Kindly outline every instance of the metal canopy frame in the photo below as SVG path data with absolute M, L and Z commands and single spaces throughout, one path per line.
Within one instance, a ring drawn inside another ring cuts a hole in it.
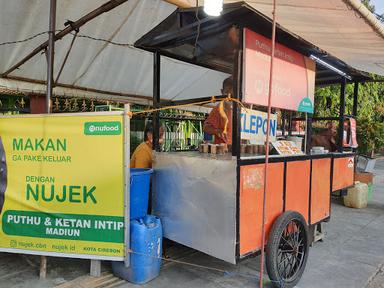
M 57 4 L 56 0 L 50 0 L 49 31 L 48 50 L 47 57 L 48 61 L 47 70 L 47 80 L 46 107 L 46 113 L 50 113 L 51 107 L 51 100 L 53 91 L 54 79 L 53 81 L 54 65 L 54 58 L 55 38 L 56 16 L 56 8 Z
M 54 82 L 53 70 L 54 64 L 54 48 L 56 40 L 60 40 L 67 35 L 74 31 L 78 32 L 79 28 L 100 15 L 109 11 L 128 1 L 129 0 L 111 0 L 100 6 L 74 22 L 68 21 L 66 22 L 67 27 L 63 30 L 55 34 L 56 20 L 56 0 L 50 0 L 49 27 L 49 39 L 38 46 L 31 52 L 10 68 L 8 70 L 1 74 L 1 78 L 5 78 L 17 80 L 21 80 L 21 77 L 15 77 L 8 75 L 10 74 L 42 51 L 45 51 L 47 55 L 47 81 L 33 81 L 30 79 L 24 79 L 25 81 L 30 82 L 45 84 L 47 85 L 46 90 L 46 113 L 50 113 L 51 99 L 53 91 L 53 87 L 58 84 Z M 120 94 L 118 93 L 112 93 L 105 91 L 98 91 L 95 89 L 89 89 L 82 87 L 61 84 L 58 86 L 70 88 L 101 93 L 114 94 Z M 64 62 L 60 70 L 64 69 L 65 61 Z M 70 50 L 69 50 L 66 57 L 68 57 Z M 60 75 L 60 71 L 57 80 Z M 132 95 L 132 97 L 138 97 Z
M 54 34 L 54 41 L 61 40 L 63 37 L 80 28 L 90 21 L 104 13 L 105 13 L 113 9 L 129 0 L 110 0 L 96 9 L 90 12 L 84 16 L 72 23 L 63 30 L 59 32 Z M 17 69 L 22 65 L 37 55 L 41 52 L 47 49 L 49 45 L 49 40 L 44 42 L 37 47 L 30 53 L 2 74 L 1 75 L 2 78 L 7 78 L 8 75 Z M 50 11 L 51 14 L 57 11 Z

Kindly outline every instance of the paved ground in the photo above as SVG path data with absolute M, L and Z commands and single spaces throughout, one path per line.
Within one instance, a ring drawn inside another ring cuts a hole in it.
M 370 288 L 384 288 L 384 266 L 382 266 L 377 272 L 370 280 L 367 286 L 365 287 Z
M 384 288 L 384 173 L 384 161 L 378 161 L 376 169 L 374 196 L 368 208 L 360 210 L 347 208 L 336 202 L 332 203 L 332 211 L 331 222 L 326 225 L 327 235 L 325 241 L 317 243 L 310 250 L 309 258 L 306 270 L 303 277 L 298 286 L 302 288 L 333 287 L 344 288 Z M 168 263 L 164 265 L 160 276 L 143 287 L 147 288 L 196 287 L 220 287 L 224 288 L 245 287 L 257 287 L 260 257 L 247 259 L 237 266 L 231 265 L 194 251 L 177 247 L 172 251 L 172 255 L 178 255 L 179 260 L 205 266 L 214 267 L 229 272 L 224 273 L 176 263 Z M 0 287 L 51 287 L 73 279 L 87 273 L 89 266 L 89 261 L 54 258 L 48 258 L 48 279 L 44 281 L 38 280 L 38 257 L 0 253 Z M 141 287 L 126 283 L 118 287 Z M 110 270 L 108 263 L 104 263 L 103 270 Z

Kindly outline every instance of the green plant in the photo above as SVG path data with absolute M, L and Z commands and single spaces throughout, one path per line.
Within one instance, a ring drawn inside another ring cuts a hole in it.
M 384 132 L 383 128 L 384 116 L 384 83 L 380 81 L 382 78 L 372 75 L 374 80 L 380 80 L 377 82 L 360 83 L 359 88 L 357 118 L 357 139 L 360 153 L 368 154 L 373 151 L 379 151 L 384 145 Z M 317 88 L 315 95 L 315 117 L 337 117 L 339 113 L 340 101 L 340 85 L 333 85 L 325 87 Z M 353 108 L 353 96 L 354 84 L 346 84 L 346 100 L 345 115 L 351 115 Z
M 359 153 L 368 155 L 369 156 L 373 156 L 373 153 L 379 149 L 384 146 L 384 125 L 381 121 L 377 121 L 366 119 L 359 119 L 357 123 L 357 134 L 359 146 L 358 149 Z

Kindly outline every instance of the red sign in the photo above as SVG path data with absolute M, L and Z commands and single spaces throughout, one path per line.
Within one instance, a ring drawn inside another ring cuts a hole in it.
M 273 81 L 272 88 L 272 107 L 309 113 L 313 113 L 313 109 L 315 84 L 315 73 L 316 65 L 314 61 L 295 51 L 280 44 L 276 43 Z M 271 45 L 271 40 L 248 29 L 245 29 L 244 44 L 245 49 L 244 56 L 244 102 L 257 105 L 268 106 L 269 81 L 270 73 Z

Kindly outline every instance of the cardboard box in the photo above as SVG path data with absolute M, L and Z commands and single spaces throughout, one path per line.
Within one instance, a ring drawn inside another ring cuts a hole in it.
M 362 172 L 355 172 L 354 181 L 357 181 L 368 184 L 373 182 L 374 175 L 372 174 L 374 173 Z

